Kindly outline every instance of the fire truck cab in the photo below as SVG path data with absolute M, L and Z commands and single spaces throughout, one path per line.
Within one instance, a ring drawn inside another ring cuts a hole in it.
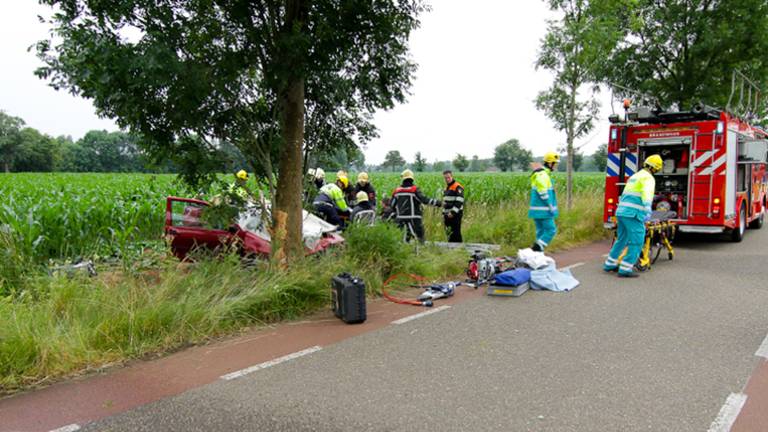
M 717 234 L 729 231 L 733 241 L 741 241 L 747 227 L 759 229 L 764 223 L 768 182 L 765 165 L 768 158 L 768 132 L 724 111 L 701 106 L 689 112 L 660 112 L 641 107 L 627 112 L 624 122 L 612 115 L 608 148 L 604 216 L 605 228 L 615 228 L 615 214 L 620 196 L 629 177 L 642 167 L 644 159 L 651 154 L 659 154 L 663 160 L 663 169 L 655 175 L 656 187 L 653 210 L 675 212 L 674 220 L 682 232 Z

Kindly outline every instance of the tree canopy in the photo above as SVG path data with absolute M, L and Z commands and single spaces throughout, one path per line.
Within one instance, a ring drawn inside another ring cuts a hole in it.
M 738 69 L 764 89 L 768 84 L 768 61 L 764 60 L 768 48 L 768 3 L 764 0 L 670 0 L 662 2 L 654 0 L 639 0 L 633 7 L 637 17 L 636 25 L 630 26 L 628 35 L 603 65 L 605 69 L 601 73 L 604 80 L 651 96 L 663 107 L 676 105 L 681 109 L 689 109 L 699 101 L 714 106 L 725 107 L 730 96 L 732 72 Z
M 408 39 L 425 7 L 420 0 L 383 0 L 371 2 L 324 0 L 196 1 L 115 0 L 107 2 L 80 0 L 41 0 L 45 4 L 57 7 L 50 24 L 56 39 L 38 43 L 38 53 L 47 65 L 37 71 L 54 86 L 92 99 L 100 115 L 116 119 L 118 125 L 142 136 L 142 145 L 154 158 L 168 157 L 176 162 L 189 182 L 203 180 L 217 164 L 203 161 L 221 158 L 214 140 L 230 141 L 272 185 L 273 174 L 278 172 L 275 201 L 278 214 L 285 213 L 284 227 L 276 227 L 291 257 L 301 255 L 301 190 L 304 154 L 309 150 L 363 142 L 376 134 L 370 118 L 376 109 L 387 109 L 404 100 L 415 68 L 408 55 Z
M 495 148 L 493 161 L 496 167 L 505 172 L 514 170 L 516 168 L 521 169 L 525 169 L 532 160 L 532 155 L 531 151 L 523 148 L 517 139 L 510 139 Z
M 389 167 L 393 172 L 397 169 L 402 168 L 406 163 L 405 159 L 401 156 L 400 152 L 396 150 L 393 150 L 388 152 L 382 165 L 384 168 Z
M 453 161 L 452 160 L 453 167 L 461 172 L 463 172 L 469 167 L 470 163 L 466 157 L 466 156 L 461 154 L 457 154 Z

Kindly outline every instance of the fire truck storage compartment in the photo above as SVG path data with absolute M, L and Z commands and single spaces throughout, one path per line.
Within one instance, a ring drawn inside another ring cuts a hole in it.
M 647 140 L 639 140 L 638 144 L 639 156 L 638 169 L 640 169 L 645 158 L 653 154 L 659 154 L 663 161 L 662 169 L 656 176 L 656 194 L 654 198 L 653 209 L 663 211 L 674 211 L 680 218 L 684 218 L 687 213 L 689 184 L 690 144 L 690 139 L 686 137 L 679 137 L 675 139 Z

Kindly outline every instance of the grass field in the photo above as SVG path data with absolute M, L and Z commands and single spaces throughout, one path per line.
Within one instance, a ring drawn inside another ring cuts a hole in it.
M 325 256 L 307 258 L 305 262 L 286 270 L 270 268 L 268 262 L 245 267 L 235 254 L 200 259 L 194 264 L 181 264 L 168 254 L 161 240 L 166 195 L 187 195 L 185 188 L 175 183 L 173 176 L 121 174 L 0 174 L 0 196 L 5 197 L 0 210 L 0 394 L 45 383 L 63 376 L 229 334 L 251 325 L 299 317 L 328 304 L 328 282 L 333 274 L 346 270 L 365 278 L 371 294 L 379 293 L 383 279 L 395 272 L 419 273 L 434 280 L 458 276 L 466 263 L 466 254 L 429 247 L 418 248 L 402 243 L 400 230 L 387 224 L 345 232 L 346 245 Z M 457 174 L 458 180 L 466 186 L 465 241 L 500 243 L 507 254 L 533 242 L 533 225 L 527 218 L 527 174 Z M 576 177 L 576 194 L 573 210 L 562 210 L 554 249 L 604 237 L 601 223 L 603 175 L 581 174 Z M 98 277 L 51 275 L 47 270 L 51 259 L 58 261 L 78 257 L 96 258 L 99 271 Z M 417 173 L 416 181 L 427 195 L 438 197 L 443 183 L 440 173 Z M 434 208 L 426 211 L 425 222 L 428 240 L 444 240 L 440 211 Z M 400 180 L 396 174 L 373 174 L 371 178 L 380 195 L 391 192 Z M 565 181 L 557 177 L 559 190 Z

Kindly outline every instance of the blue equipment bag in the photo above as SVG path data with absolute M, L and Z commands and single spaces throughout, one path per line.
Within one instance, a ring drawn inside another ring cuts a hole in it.
M 505 286 L 518 286 L 526 283 L 530 280 L 531 272 L 529 269 L 523 268 L 515 268 L 517 269 L 508 270 L 498 274 L 494 276 L 495 281 L 493 283 L 494 285 Z

